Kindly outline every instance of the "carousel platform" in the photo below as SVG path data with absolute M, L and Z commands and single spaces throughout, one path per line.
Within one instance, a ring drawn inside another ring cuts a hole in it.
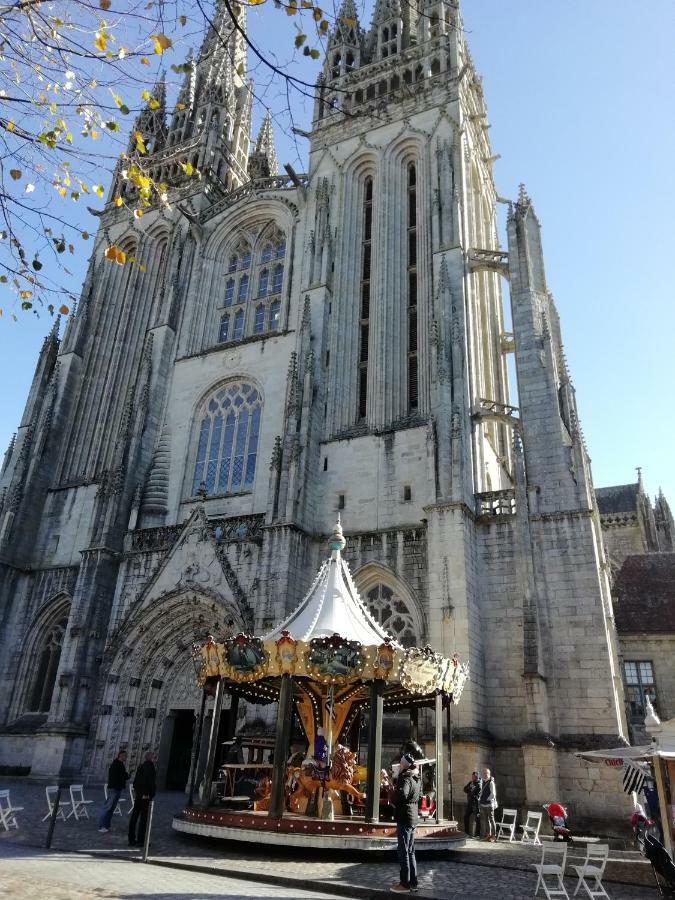
M 395 850 L 397 844 L 395 823 L 385 822 L 368 824 L 360 817 L 336 817 L 334 822 L 288 813 L 282 818 L 271 818 L 267 812 L 241 812 L 225 811 L 217 807 L 201 808 L 189 807 L 173 819 L 172 828 L 180 832 L 225 840 L 287 846 L 299 846 L 323 849 L 371 851 Z M 416 844 L 418 851 L 441 851 L 460 848 L 465 844 L 466 835 L 458 830 L 457 821 L 420 823 L 417 829 Z

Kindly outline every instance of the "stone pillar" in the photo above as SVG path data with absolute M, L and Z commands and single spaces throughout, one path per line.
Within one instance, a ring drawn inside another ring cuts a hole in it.
M 196 725 L 193 745 L 188 802 L 188 806 L 192 806 L 197 777 L 204 721 L 207 694 L 205 689 L 203 689 L 199 716 Z
M 447 776 L 445 769 L 445 759 L 443 739 L 443 694 L 439 692 L 435 698 L 435 744 L 436 766 L 436 810 L 437 822 L 441 823 L 444 818 L 444 795 Z
M 369 725 L 367 763 L 366 812 L 365 823 L 377 823 L 379 819 L 380 781 L 382 740 L 383 700 L 383 680 L 375 679 L 371 684 Z

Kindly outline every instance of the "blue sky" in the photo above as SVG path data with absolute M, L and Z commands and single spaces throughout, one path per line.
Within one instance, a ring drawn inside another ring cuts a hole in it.
M 669 260 L 673 257 L 675 122 L 673 112 L 675 5 L 671 0 L 654 0 L 637 6 L 627 0 L 463 0 L 464 20 L 474 60 L 484 80 L 494 152 L 502 154 L 494 169 L 500 195 L 515 196 L 519 182 L 525 181 L 542 224 L 548 281 L 559 308 L 567 354 L 575 385 L 597 486 L 635 480 L 635 467 L 641 465 L 647 488 L 654 493 L 660 485 L 675 504 L 675 472 L 671 462 L 675 420 L 668 403 L 674 380 L 675 306 Z M 7 316 L 0 317 L 0 447 L 4 448 L 19 422 L 41 340 L 52 322 L 23 313 L 15 323 Z M 252 34 L 269 46 L 270 39 L 281 63 L 290 58 L 294 22 L 268 7 L 251 17 Z M 302 169 L 304 149 L 289 136 L 287 118 L 277 117 L 279 159 Z M 293 107 L 298 126 L 308 128 L 311 103 L 299 100 Z M 267 89 L 261 72 L 257 74 L 256 86 L 273 108 L 282 91 Z M 319 64 L 301 61 L 293 71 L 313 82 Z M 371 5 L 357 2 L 362 22 L 369 23 Z M 83 226 L 93 230 L 93 219 L 75 208 Z M 82 278 L 83 261 L 73 269 L 73 284 Z

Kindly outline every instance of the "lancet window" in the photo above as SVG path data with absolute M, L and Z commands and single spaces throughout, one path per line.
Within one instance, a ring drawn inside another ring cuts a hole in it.
M 226 315 L 222 309 L 219 313 L 218 343 L 234 341 L 253 335 L 259 335 L 279 329 L 281 302 L 280 298 L 284 283 L 284 261 L 286 253 L 286 237 L 277 227 L 267 227 L 252 245 L 243 238 L 227 256 L 226 276 L 222 307 L 228 310 Z
M 417 209 L 416 168 L 415 164 L 409 164 L 407 172 L 407 304 L 407 371 L 408 411 L 413 412 L 418 409 L 419 398 L 418 391 L 418 345 L 417 337 L 418 311 L 417 307 L 418 291 L 417 258 Z
M 371 290 L 372 234 L 373 214 L 373 179 L 369 176 L 364 183 L 363 217 L 361 255 L 360 304 L 359 337 L 358 401 L 358 420 L 364 419 L 367 414 L 369 338 L 369 321 Z
M 34 680 L 28 698 L 27 708 L 29 712 L 44 713 L 49 711 L 69 616 L 64 615 L 54 622 L 44 634 L 38 646 L 35 658 Z
M 192 494 L 196 495 L 201 490 L 210 496 L 251 490 L 254 482 L 262 406 L 262 399 L 257 388 L 247 383 L 237 382 L 225 385 L 208 398 L 203 407 L 200 421 L 196 460 L 192 484 Z

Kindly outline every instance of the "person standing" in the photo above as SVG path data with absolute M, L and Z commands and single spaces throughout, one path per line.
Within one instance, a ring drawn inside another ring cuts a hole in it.
M 470 782 L 464 787 L 464 791 L 467 796 L 467 803 L 464 815 L 464 830 L 467 835 L 471 837 L 480 837 L 480 809 L 479 802 L 482 789 L 482 781 L 478 772 L 473 771 Z M 473 833 L 471 829 L 471 819 L 473 816 Z
M 112 818 L 120 798 L 122 792 L 125 788 L 129 775 L 125 767 L 127 756 L 126 751 L 121 750 L 111 764 L 109 768 L 107 784 L 108 792 L 107 799 L 98 822 L 99 832 L 106 833 L 110 830 Z
M 154 753 L 147 752 L 144 761 L 138 768 L 134 778 L 135 801 L 129 824 L 128 838 L 130 846 L 143 846 L 145 838 L 149 805 L 156 792 L 156 776 L 155 761 L 156 757 Z
M 492 842 L 496 842 L 496 832 L 495 811 L 498 804 L 496 790 L 496 785 L 489 768 L 483 769 L 483 781 L 479 799 L 481 823 L 481 831 L 484 841 Z
M 416 761 L 410 754 L 404 754 L 400 760 L 400 770 L 396 781 L 393 800 L 394 804 L 394 814 L 397 826 L 398 851 L 400 867 L 400 882 L 391 886 L 391 891 L 395 893 L 409 893 L 418 891 L 418 883 L 415 850 L 415 831 L 418 820 L 419 803 L 421 794 L 421 780 Z

